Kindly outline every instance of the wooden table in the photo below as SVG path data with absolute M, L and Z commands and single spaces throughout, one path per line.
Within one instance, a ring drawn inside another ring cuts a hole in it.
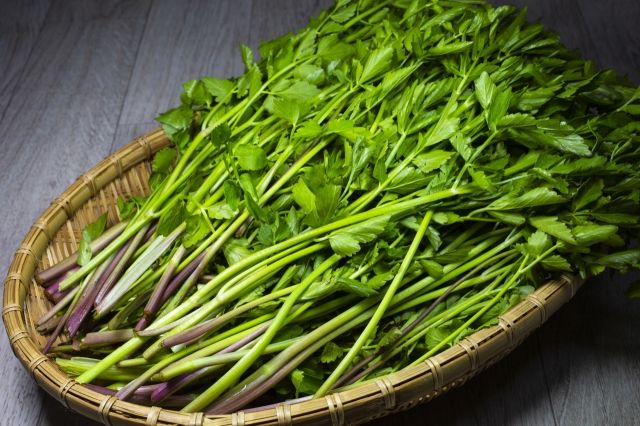
M 0 7 L 0 216 L 4 221 L 0 229 L 0 270 L 7 271 L 14 250 L 47 204 L 81 174 L 110 153 L 158 125 L 153 120 L 157 114 L 177 104 L 182 82 L 203 76 L 231 77 L 244 71 L 237 46 L 241 42 L 256 49 L 260 42 L 303 27 L 310 16 L 329 6 L 332 0 L 245 0 L 211 1 L 133 0 L 129 1 L 71 0 L 1 0 Z M 571 425 L 634 424 L 640 416 L 640 300 L 626 300 L 621 294 L 634 277 L 617 275 L 590 280 L 574 298 L 507 358 L 461 387 L 426 405 L 376 421 L 378 425 L 400 424 Z M 640 34 L 636 28 L 640 13 L 639 0 L 517 0 L 517 7 L 530 3 L 529 19 L 545 16 L 542 22 L 555 29 L 570 48 L 580 48 L 584 57 L 628 75 L 636 84 L 640 83 Z M 0 332 L 0 424 L 15 425 L 53 425 L 98 424 L 66 410 L 33 382 L 13 355 L 5 334 Z

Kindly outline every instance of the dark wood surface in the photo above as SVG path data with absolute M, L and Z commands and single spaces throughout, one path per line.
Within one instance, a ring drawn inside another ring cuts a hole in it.
M 0 270 L 7 271 L 13 253 L 32 224 L 55 196 L 68 187 L 78 176 L 114 150 L 155 127 L 153 117 L 177 103 L 182 81 L 203 76 L 231 77 L 243 71 L 237 44 L 242 42 L 256 49 L 260 42 L 303 27 L 310 16 L 329 6 L 332 0 L 117 0 L 0 0 L 0 172 Z M 376 425 L 568 425 L 637 424 L 640 413 L 640 303 L 621 296 L 632 277 L 616 275 L 589 280 L 575 298 L 503 361 L 451 392 L 425 405 L 378 420 Z M 559 33 L 567 46 L 580 49 L 584 58 L 594 59 L 600 66 L 615 69 L 640 84 L 640 34 L 636 28 L 640 13 L 639 0 L 512 0 L 519 8 L 529 3 L 529 19 L 538 19 Z M 0 425 L 90 425 L 97 424 L 69 411 L 38 387 L 14 358 L 5 333 L 0 333 Z

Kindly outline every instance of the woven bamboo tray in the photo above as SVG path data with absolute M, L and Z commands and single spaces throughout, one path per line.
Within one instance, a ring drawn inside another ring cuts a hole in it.
M 566 273 L 547 283 L 500 317 L 498 325 L 477 332 L 445 351 L 412 368 L 382 378 L 374 382 L 318 399 L 296 404 L 282 404 L 273 409 L 247 413 L 240 412 L 221 416 L 206 416 L 202 413 L 189 414 L 128 403 L 92 391 L 78 384 L 60 371 L 52 360 L 40 353 L 47 339 L 37 333 L 34 325 L 37 319 L 50 308 L 51 304 L 33 278 L 36 270 L 49 267 L 76 251 L 83 227 L 108 210 L 108 227 L 119 221 L 116 198 L 125 195 L 147 195 L 150 191 L 147 182 L 154 153 L 170 144 L 160 128 L 140 138 L 108 157 L 82 176 L 61 195 L 51 205 L 35 223 L 16 252 L 4 284 L 2 316 L 13 351 L 35 382 L 69 409 L 108 425 L 230 425 L 333 425 L 360 424 L 428 401 L 454 387 L 460 386 L 469 378 L 492 365 L 511 351 L 575 294 L 584 281 Z

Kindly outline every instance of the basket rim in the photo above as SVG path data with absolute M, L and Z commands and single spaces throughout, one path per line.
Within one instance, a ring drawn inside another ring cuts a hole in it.
M 24 306 L 39 260 L 59 229 L 87 201 L 98 194 L 103 187 L 137 164 L 150 160 L 157 151 L 171 144 L 160 127 L 135 140 L 111 155 L 82 175 L 61 196 L 57 197 L 33 225 L 15 254 L 4 283 L 2 319 L 14 354 L 31 375 L 34 381 L 68 408 L 104 423 L 157 425 L 158 422 L 189 425 L 214 425 L 277 424 L 288 425 L 293 423 L 342 425 L 363 422 L 414 406 L 464 383 L 469 378 L 493 364 L 507 354 L 563 304 L 572 298 L 585 280 L 567 273 L 561 274 L 559 278 L 544 284 L 500 317 L 498 325 L 477 331 L 450 348 L 430 358 L 418 365 L 341 392 L 332 393 L 323 398 L 290 404 L 282 402 L 274 408 L 214 416 L 206 416 L 202 413 L 187 414 L 175 411 L 133 404 L 100 394 L 78 384 L 60 371 L 51 359 L 41 354 L 26 327 Z

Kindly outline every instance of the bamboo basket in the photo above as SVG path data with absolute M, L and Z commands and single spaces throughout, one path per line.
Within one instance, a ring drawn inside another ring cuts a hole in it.
M 187 414 L 155 407 L 140 406 L 89 390 L 64 374 L 53 361 L 40 353 L 47 340 L 35 331 L 35 321 L 52 306 L 33 277 L 36 271 L 53 265 L 77 250 L 83 228 L 108 210 L 108 227 L 119 221 L 116 198 L 125 195 L 147 195 L 150 191 L 147 182 L 154 153 L 171 144 L 160 128 L 145 135 L 108 157 L 81 177 L 58 197 L 34 224 L 15 254 L 4 285 L 2 318 L 14 353 L 36 383 L 61 402 L 66 408 L 108 425 L 189 425 L 193 426 L 294 425 L 334 425 L 360 424 L 426 402 L 451 389 L 462 385 L 471 377 L 492 365 L 510 352 L 562 305 L 571 298 L 583 283 L 582 279 L 566 274 L 545 284 L 499 318 L 499 324 L 477 332 L 445 351 L 416 366 L 353 389 L 328 395 L 324 398 L 293 404 L 280 404 L 275 408 L 254 412 L 242 412 L 218 416 L 206 416 L 202 413 Z

